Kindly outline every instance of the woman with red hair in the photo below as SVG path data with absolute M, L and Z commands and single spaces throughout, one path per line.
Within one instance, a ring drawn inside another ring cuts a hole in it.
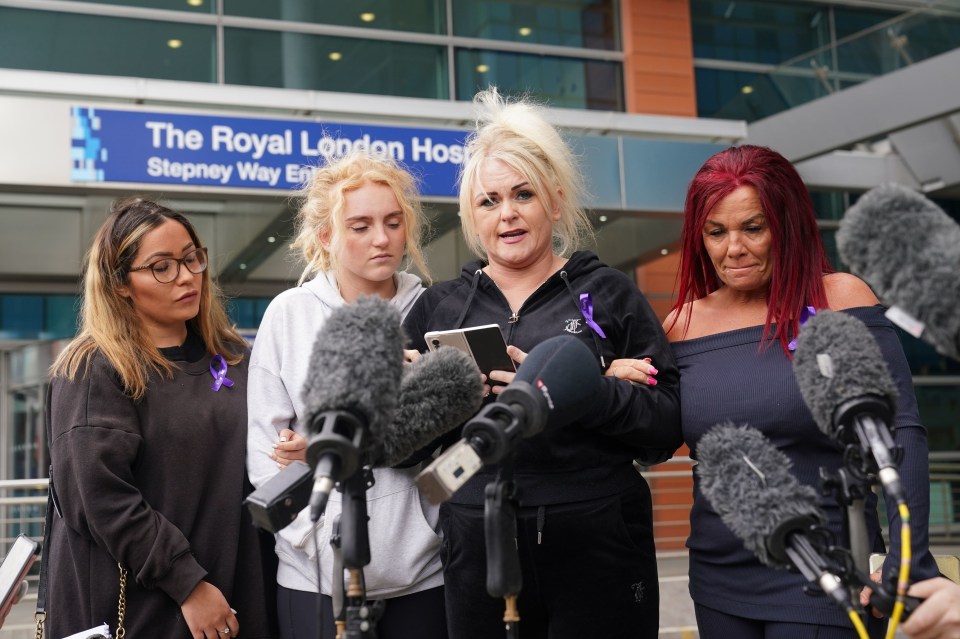
M 867 284 L 850 274 L 833 272 L 824 251 L 809 193 L 795 168 L 784 157 L 769 148 L 747 145 L 727 149 L 709 158 L 690 183 L 685 205 L 678 301 L 664 325 L 681 373 L 681 405 L 683 437 L 695 459 L 699 438 L 720 422 L 746 423 L 760 431 L 793 461 L 792 470 L 798 480 L 819 490 L 819 468 L 834 471 L 843 464 L 842 451 L 819 429 L 802 399 L 792 371 L 792 342 L 806 318 L 820 309 L 843 311 L 863 321 L 876 339 L 900 392 L 894 440 L 905 452 L 900 468 L 913 522 L 913 576 L 921 578 L 938 574 L 927 547 L 928 481 L 926 432 L 919 419 L 910 373 L 897 335 Z M 766 568 L 738 540 L 695 486 L 689 539 L 689 589 L 694 602 L 701 639 L 835 638 L 855 636 L 849 619 L 829 597 L 804 595 L 805 579 L 799 574 Z M 887 577 L 899 567 L 899 520 L 895 503 L 888 504 L 892 546 L 881 573 Z M 884 551 L 874 494 L 866 500 L 866 527 L 874 552 Z M 821 491 L 821 505 L 836 536 L 841 540 L 843 506 Z M 870 634 L 882 633 L 882 624 L 876 619 Z

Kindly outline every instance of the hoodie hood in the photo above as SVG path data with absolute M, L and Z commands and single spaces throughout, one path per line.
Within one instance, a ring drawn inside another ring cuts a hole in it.
M 592 272 L 605 266 L 599 259 L 595 253 L 588 251 L 578 251 L 571 255 L 566 264 L 557 271 L 558 273 L 563 271 L 574 272 L 581 274 L 587 274 Z M 481 270 L 488 265 L 488 261 L 482 259 L 478 259 L 467 263 L 462 267 L 460 275 L 461 279 L 465 279 L 469 282 L 474 278 L 476 271 Z
M 342 306 L 346 303 L 341 296 L 337 285 L 336 276 L 332 270 L 318 273 L 313 279 L 303 283 L 301 287 L 309 291 L 329 310 Z M 423 290 L 421 279 L 417 276 L 401 270 L 393 275 L 397 288 L 395 296 L 389 301 L 399 309 L 401 317 L 405 317 Z

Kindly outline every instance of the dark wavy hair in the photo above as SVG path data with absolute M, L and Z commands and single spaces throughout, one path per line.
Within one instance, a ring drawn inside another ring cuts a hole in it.
M 726 149 L 710 157 L 695 175 L 687 191 L 681 240 L 681 261 L 677 284 L 678 298 L 672 310 L 673 318 L 669 328 L 676 324 L 685 305 L 708 295 L 722 286 L 703 243 L 702 232 L 707 218 L 721 200 L 740 187 L 749 186 L 756 190 L 771 233 L 772 272 L 767 298 L 767 314 L 764 326 L 764 339 L 779 340 L 786 353 L 791 334 L 796 334 L 802 309 L 809 305 L 819 309 L 827 306 L 823 276 L 833 272 L 823 246 L 809 192 L 793 165 L 779 153 L 767 147 L 744 145 Z M 684 324 L 684 335 L 688 329 L 690 316 L 688 311 Z

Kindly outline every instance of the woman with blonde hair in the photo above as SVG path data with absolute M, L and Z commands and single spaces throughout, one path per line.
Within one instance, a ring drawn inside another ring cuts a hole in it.
M 658 632 L 658 588 L 650 490 L 632 461 L 659 462 L 669 457 L 680 444 L 678 374 L 662 327 L 638 288 L 621 272 L 602 263 L 594 253 L 575 249 L 593 233 L 581 205 L 582 181 L 569 146 L 532 103 L 505 100 L 493 89 L 479 93 L 474 100 L 480 112 L 476 131 L 467 140 L 468 157 L 460 179 L 461 224 L 464 238 L 480 258 L 463 266 L 460 278 L 428 288 L 403 324 L 416 349 L 423 351 L 425 332 L 497 323 L 505 337 L 508 354 L 520 364 L 532 347 L 564 333 L 580 340 L 595 354 L 597 373 L 618 370 L 642 383 L 606 376 L 592 409 L 576 421 L 522 440 L 512 459 L 498 467 L 480 470 L 440 509 L 448 619 L 452 638 L 492 638 L 504 633 L 504 603 L 486 595 L 484 490 L 495 479 L 512 480 L 519 498 L 516 541 L 523 578 L 518 604 L 522 637 L 656 637 Z M 506 384 L 513 380 L 514 372 L 492 371 L 489 379 Z M 461 436 L 457 428 L 442 443 L 451 444 Z
M 399 269 L 405 256 L 425 274 L 426 266 L 419 247 L 424 222 L 415 179 L 395 161 L 362 151 L 346 155 L 317 170 L 305 191 L 297 219 L 298 233 L 293 245 L 306 261 L 299 285 L 280 294 L 269 304 L 254 344 L 250 373 L 248 466 L 254 485 L 262 485 L 293 459 L 304 460 L 306 449 L 306 409 L 301 393 L 307 378 L 312 344 L 333 309 L 354 302 L 362 295 L 375 295 L 391 301 L 404 317 L 423 290 L 420 278 Z M 437 509 L 422 499 L 413 481 L 419 469 L 374 469 L 375 484 L 367 493 L 371 563 L 363 569 L 368 598 L 386 600 L 385 613 L 376 625 L 380 639 L 414 636 L 432 639 L 446 639 L 443 584 L 439 556 L 440 539 L 437 526 Z M 332 523 L 341 510 L 340 493 L 332 493 L 324 515 L 313 525 L 307 508 L 277 535 L 279 613 L 282 639 L 312 639 L 317 636 L 317 605 L 323 605 L 323 637 L 334 638 L 331 600 L 333 555 L 330 546 Z
M 269 637 L 257 531 L 240 505 L 249 487 L 244 470 L 247 373 L 246 344 L 229 322 L 207 267 L 207 252 L 190 222 L 181 214 L 149 200 L 129 199 L 117 202 L 96 235 L 85 264 L 81 331 L 54 362 L 47 400 L 48 433 L 51 461 L 51 494 L 55 508 L 47 543 L 49 636 L 61 638 L 99 625 L 125 602 L 125 631 L 132 636 L 194 637 Z

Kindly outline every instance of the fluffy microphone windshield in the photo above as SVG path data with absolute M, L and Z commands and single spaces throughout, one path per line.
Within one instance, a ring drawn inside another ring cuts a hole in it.
M 435 351 L 428 352 L 404 368 L 400 385 L 399 400 L 393 420 L 383 430 L 373 430 L 368 456 L 376 466 L 391 466 L 396 465 L 440 436 L 461 424 L 478 410 L 482 402 L 482 382 L 479 370 L 469 355 L 457 349 L 444 346 Z
M 714 427 L 700 439 L 696 446 L 696 473 L 700 490 L 726 525 L 763 564 L 777 568 L 787 568 L 791 563 L 783 552 L 783 537 L 795 530 L 799 532 L 805 528 L 802 522 L 825 522 L 818 505 L 818 497 L 814 488 L 799 483 L 790 472 L 791 460 L 773 446 L 757 429 L 725 423 Z
M 940 353 L 959 359 L 958 342 L 960 335 L 960 238 L 960 226 L 933 202 L 911 189 L 892 183 L 871 189 L 846 211 L 836 236 L 839 254 L 854 274 L 864 279 L 887 305 L 898 307 L 923 324 L 914 328 L 897 322 L 910 332 L 933 345 Z
M 382 430 L 391 420 L 396 406 L 403 363 L 402 340 L 399 311 L 388 302 L 378 297 L 362 297 L 356 301 L 335 309 L 327 319 L 317 336 L 310 359 L 310 366 L 303 390 L 303 398 L 306 408 L 306 422 L 310 433 L 315 431 L 313 425 L 318 415 L 326 411 L 348 411 L 360 419 L 370 433 Z
M 796 380 L 804 400 L 821 431 L 834 438 L 838 438 L 837 409 L 847 401 L 872 396 L 883 398 L 892 413 L 897 398 L 897 390 L 878 345 L 864 324 L 848 314 L 824 310 L 808 320 L 799 333 L 793 364 Z

